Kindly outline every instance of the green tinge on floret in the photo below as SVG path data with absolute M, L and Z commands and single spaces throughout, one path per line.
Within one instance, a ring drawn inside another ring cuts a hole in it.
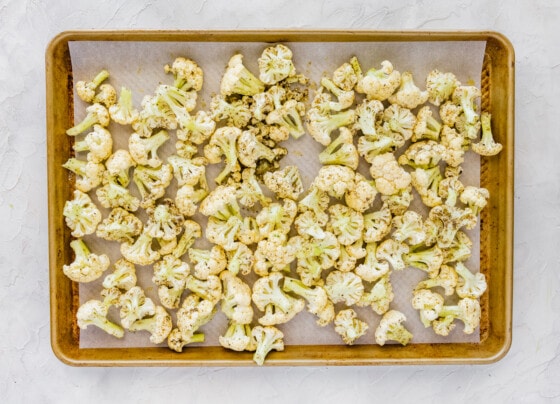
M 140 207 L 145 208 L 153 205 L 155 201 L 163 196 L 173 177 L 172 168 L 169 164 L 163 164 L 158 168 L 154 168 L 143 166 L 136 167 L 133 173 L 133 181 L 136 185 L 140 193 L 141 197 Z
M 334 114 L 326 114 L 315 108 L 310 108 L 307 114 L 308 119 L 307 124 L 307 129 L 309 133 L 316 141 L 325 146 L 328 146 L 331 142 L 331 138 L 330 136 L 332 132 L 341 127 L 348 126 L 354 123 L 356 115 L 354 110 L 350 109 Z
M 260 366 L 264 363 L 265 359 L 272 350 L 280 351 L 284 351 L 283 332 L 272 326 L 255 326 L 252 331 L 252 336 L 256 343 L 255 352 L 252 359 Z
M 124 209 L 119 207 L 115 207 L 111 211 L 109 215 L 99 224 L 96 231 L 96 235 L 102 239 L 122 242 L 126 241 L 131 242 L 140 234 L 144 225 L 141 220 L 133 214 Z
M 117 103 L 109 107 L 109 113 L 112 120 L 122 125 L 129 125 L 138 118 L 139 114 L 137 110 L 133 107 L 132 91 L 125 87 L 121 87 L 119 98 Z
M 307 310 L 318 317 L 317 324 L 321 326 L 325 326 L 334 320 L 334 307 L 332 302 L 328 299 L 328 295 L 323 287 L 318 285 L 313 287 L 307 286 L 300 280 L 294 278 L 286 277 L 284 279 L 283 290 L 287 292 L 292 292 L 303 298 L 307 301 Z
M 67 277 L 76 282 L 82 282 L 84 283 L 93 281 L 99 278 L 102 274 L 110 265 L 109 257 L 105 254 L 98 254 L 92 253 L 88 247 L 82 239 L 75 239 L 70 242 L 70 246 L 75 256 L 73 261 L 71 264 L 62 266 L 63 272 Z
M 349 167 L 356 171 L 359 161 L 359 157 L 358 152 L 353 143 L 353 134 L 348 128 L 342 127 L 340 130 L 339 136 L 328 145 L 319 155 L 319 160 L 322 165 L 341 165 Z
M 79 98 L 86 102 L 92 102 L 95 96 L 96 89 L 110 76 L 108 69 L 102 69 L 89 81 L 85 80 L 81 80 L 76 82 L 76 91 Z
M 76 314 L 77 322 L 79 328 L 85 330 L 90 325 L 92 325 L 99 328 L 108 334 L 121 339 L 124 335 L 124 329 L 119 325 L 111 321 L 107 318 L 109 306 L 98 300 L 89 300 L 80 306 Z
M 86 108 L 87 115 L 82 121 L 66 131 L 67 136 L 75 136 L 87 130 L 93 126 L 98 124 L 104 127 L 109 125 L 110 118 L 109 113 L 106 107 L 98 103 L 93 104 Z
M 62 166 L 77 175 L 75 185 L 77 189 L 83 192 L 88 192 L 100 185 L 103 179 L 105 169 L 102 163 L 91 161 L 85 161 L 71 156 Z
M 236 100 L 230 102 L 220 95 L 212 97 L 210 104 L 210 116 L 217 122 L 224 121 L 225 119 L 227 125 L 239 128 L 243 128 L 247 126 L 251 120 L 252 116 L 249 106 L 242 100 Z
M 162 162 L 158 155 L 158 149 L 171 137 L 166 130 L 160 130 L 155 134 L 147 138 L 143 138 L 137 133 L 133 133 L 130 135 L 128 144 L 130 154 L 136 163 L 140 165 L 151 166 L 149 167 L 156 168 L 161 166 Z
M 264 91 L 264 84 L 244 66 L 242 59 L 243 59 L 243 54 L 236 54 L 230 58 L 225 72 L 221 79 L 220 91 L 222 95 L 226 96 L 234 94 L 245 95 L 250 96 Z
M 88 234 L 94 233 L 99 223 L 102 219 L 102 216 L 100 211 L 91 199 L 88 194 L 76 189 L 73 194 L 73 199 L 66 201 L 63 210 L 66 225 L 71 229 L 72 236 L 77 237 L 82 237 Z

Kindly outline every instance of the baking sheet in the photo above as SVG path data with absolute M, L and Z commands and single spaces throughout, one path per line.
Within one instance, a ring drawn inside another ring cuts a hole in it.
M 236 52 L 243 53 L 245 66 L 257 74 L 257 58 L 268 44 L 256 42 L 112 42 L 81 41 L 69 43 L 74 81 L 91 78 L 103 67 L 112 73 L 109 81 L 117 90 L 123 85 L 132 89 L 135 105 L 139 108 L 143 96 L 152 94 L 158 84 L 172 82 L 172 76 L 164 74 L 163 67 L 180 55 L 195 60 L 205 71 L 205 84 L 199 96 L 198 109 L 207 109 L 211 95 L 219 91 L 219 83 L 228 60 Z M 389 59 L 398 71 L 412 71 L 418 85 L 422 88 L 427 73 L 434 68 L 455 73 L 460 81 L 480 86 L 480 75 L 486 42 L 482 41 L 452 42 L 385 42 L 319 43 L 293 42 L 288 44 L 293 52 L 296 69 L 317 83 L 322 75 L 327 75 L 353 56 L 357 56 L 363 68 L 377 67 L 382 60 Z M 424 272 L 412 268 L 401 272 L 393 272 L 392 279 L 395 295 L 391 307 L 403 312 L 407 317 L 406 327 L 415 335 L 411 343 L 440 342 L 478 342 L 478 331 L 470 335 L 463 334 L 461 324 L 446 338 L 435 335 L 430 329 L 424 329 L 418 318 L 418 314 L 409 304 L 413 286 L 425 276 Z M 343 344 L 331 325 L 324 328 L 316 326 L 314 316 L 301 312 L 291 322 L 277 327 L 284 331 L 286 345 L 326 344 Z M 304 184 L 308 186 L 320 167 L 318 160 L 304 157 L 317 155 L 324 148 L 307 135 L 297 140 L 289 140 L 283 144 L 290 152 L 281 165 L 295 164 L 300 167 Z M 144 332 L 132 333 L 127 331 L 121 340 L 109 336 L 94 327 L 80 332 L 80 347 L 126 347 L 153 346 L 148 340 L 148 334 Z M 212 321 L 201 329 L 206 333 L 206 345 L 219 345 L 217 337 L 227 328 L 227 319 L 219 312 Z M 356 341 L 356 345 L 374 343 L 373 333 L 380 317 L 367 308 L 356 308 L 359 317 L 371 325 L 368 333 Z M 90 237 L 85 239 L 94 252 L 105 251 L 114 263 L 119 257 L 118 244 Z M 478 185 L 479 173 L 479 158 L 469 152 L 462 180 L 467 184 Z M 137 274 L 148 295 L 157 301 L 157 293 L 151 282 L 152 268 L 137 266 Z M 114 150 L 127 147 L 127 139 L 132 130 L 112 123 L 109 129 L 115 138 Z M 80 302 L 100 296 L 102 278 L 97 282 L 80 285 Z M 479 231 L 477 227 L 468 233 L 473 241 L 473 256 L 467 264 L 471 269 L 478 269 Z M 86 105 L 75 96 L 75 117 L 78 122 L 84 117 Z M 172 153 L 174 141 L 170 141 L 162 150 L 162 156 Z M 209 166 L 208 175 L 220 170 L 218 166 Z M 110 317 L 118 320 L 118 312 L 113 307 Z M 168 194 L 173 196 L 174 188 L 169 187 Z M 102 210 L 105 216 L 109 210 Z M 204 246 L 200 241 L 197 246 Z

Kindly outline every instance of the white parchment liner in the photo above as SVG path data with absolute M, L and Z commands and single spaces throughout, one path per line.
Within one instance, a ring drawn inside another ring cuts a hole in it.
M 235 52 L 242 52 L 246 66 L 258 75 L 257 59 L 267 44 L 258 42 L 228 43 L 186 42 L 112 42 L 81 41 L 69 43 L 74 81 L 90 79 L 102 68 L 108 69 L 111 75 L 109 81 L 118 91 L 122 85 L 132 89 L 135 106 L 139 108 L 142 97 L 153 93 L 158 84 L 172 82 L 172 77 L 164 73 L 163 67 L 180 55 L 195 60 L 203 69 L 205 77 L 204 86 L 200 93 L 197 109 L 207 109 L 211 95 L 218 93 L 220 80 L 229 59 Z M 352 57 L 357 56 L 364 70 L 378 66 L 382 60 L 390 60 L 398 71 L 412 71 L 417 85 L 423 89 L 427 73 L 435 68 L 453 72 L 461 82 L 479 86 L 486 42 L 372 42 L 312 43 L 299 42 L 287 44 L 292 50 L 297 71 L 306 75 L 314 84 Z M 400 272 L 393 272 L 391 277 L 395 295 L 391 308 L 401 311 L 407 316 L 406 326 L 414 335 L 411 343 L 476 342 L 480 339 L 478 331 L 470 335 L 463 334 L 461 324 L 447 337 L 436 336 L 430 328 L 424 328 L 410 302 L 414 285 L 426 276 L 422 271 L 410 268 Z M 314 316 L 302 311 L 289 323 L 278 326 L 285 333 L 285 343 L 293 345 L 317 344 L 326 345 L 343 343 L 331 324 L 323 328 L 316 325 Z M 295 164 L 300 168 L 304 185 L 308 186 L 321 166 L 316 156 L 324 148 L 307 135 L 297 140 L 290 139 L 282 145 L 290 150 L 282 165 Z M 80 347 L 124 347 L 153 346 L 149 341 L 147 332 L 125 332 L 125 338 L 119 339 L 109 336 L 94 326 L 80 332 Z M 218 336 L 227 328 L 227 319 L 219 312 L 212 321 L 201 329 L 206 335 L 205 345 L 218 345 Z M 366 335 L 357 340 L 356 344 L 375 344 L 373 334 L 380 317 L 369 308 L 355 308 L 360 318 L 368 323 L 370 327 Z M 106 252 L 114 263 L 120 256 L 118 243 L 108 242 L 88 235 L 84 240 L 95 253 Z M 462 180 L 465 184 L 479 185 L 479 158 L 473 153 L 467 153 Z M 137 275 L 148 296 L 158 303 L 157 292 L 151 281 L 152 268 L 137 266 Z M 112 123 L 109 128 L 114 138 L 114 150 L 127 147 L 128 136 L 132 129 Z M 99 281 L 80 285 L 80 302 L 99 297 L 103 277 L 110 272 L 111 267 Z M 479 265 L 479 227 L 468 232 L 473 242 L 473 256 L 466 264 L 475 271 Z M 78 123 L 85 115 L 85 104 L 75 97 L 75 118 Z M 174 152 L 174 130 L 171 139 L 162 149 L 163 156 Z M 220 170 L 219 166 L 209 166 L 208 173 L 209 179 Z M 118 311 L 111 308 L 110 318 L 118 322 Z M 424 213 L 417 198 L 412 208 Z M 174 195 L 176 188 L 174 181 L 168 190 L 168 195 Z M 198 215 L 194 218 L 204 225 L 204 218 Z M 202 240 L 194 246 L 205 246 Z M 109 210 L 102 209 L 105 218 Z M 95 201 L 95 192 L 90 194 Z M 260 315 L 257 310 L 255 319 Z

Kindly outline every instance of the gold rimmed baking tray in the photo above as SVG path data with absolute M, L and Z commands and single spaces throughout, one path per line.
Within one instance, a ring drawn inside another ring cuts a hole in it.
M 343 345 L 288 345 L 283 352 L 272 352 L 264 363 L 269 366 L 326 365 L 439 364 L 482 364 L 496 362 L 508 352 L 512 339 L 513 237 L 514 150 L 514 52 L 511 43 L 501 34 L 493 32 L 452 31 L 438 32 L 416 31 L 340 31 L 336 30 L 234 31 L 128 31 L 73 31 L 61 33 L 50 42 L 46 54 L 46 89 L 50 288 L 51 342 L 54 353 L 64 363 L 79 366 L 253 366 L 252 354 L 234 352 L 218 347 L 195 347 L 186 349 L 180 354 L 162 347 L 118 348 L 80 348 L 75 315 L 79 302 L 79 288 L 62 273 L 61 267 L 72 260 L 71 237 L 62 214 L 65 201 L 71 198 L 73 186 L 62 164 L 72 155 L 72 140 L 64 133 L 74 122 L 73 77 L 69 43 L 80 41 L 219 42 L 315 43 L 337 42 L 350 44 L 354 42 L 417 42 L 484 41 L 486 45 L 481 79 L 482 109 L 492 112 L 494 136 L 505 148 L 497 157 L 480 159 L 480 184 L 488 189 L 492 197 L 480 216 L 480 270 L 488 277 L 488 292 L 481 298 L 482 316 L 479 343 L 419 343 L 406 346 L 365 344 L 348 347 Z

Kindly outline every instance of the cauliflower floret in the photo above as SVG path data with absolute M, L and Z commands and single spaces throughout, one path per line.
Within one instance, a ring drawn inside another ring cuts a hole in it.
M 99 103 L 95 103 L 86 108 L 87 115 L 82 121 L 66 131 L 67 136 L 76 136 L 92 127 L 97 124 L 103 127 L 107 127 L 109 125 L 110 119 L 109 113 L 106 107 Z
M 130 177 L 129 172 L 131 168 L 136 166 L 136 163 L 128 151 L 123 149 L 119 149 L 114 152 L 107 160 L 105 163 L 107 175 L 113 179 L 113 181 L 123 187 L 127 187 L 130 182 Z
M 206 279 L 211 275 L 217 275 L 226 268 L 227 262 L 226 254 L 223 248 L 219 245 L 215 245 L 209 250 L 190 248 L 188 251 L 189 260 L 194 263 L 194 275 L 200 279 Z
M 422 270 L 426 272 L 430 278 L 437 276 L 438 273 L 443 262 L 443 251 L 436 245 L 427 248 L 420 244 L 419 246 L 411 248 L 410 252 L 403 254 L 403 260 L 408 265 Z
M 155 315 L 156 306 L 150 298 L 145 296 L 144 290 L 138 286 L 134 286 L 125 293 L 120 295 L 118 303 L 120 310 L 121 325 L 127 330 L 135 321 Z
M 221 95 L 228 96 L 233 94 L 246 95 L 250 96 L 262 92 L 264 89 L 264 83 L 262 82 L 249 71 L 243 64 L 243 55 L 237 54 L 230 58 L 225 72 L 221 79 L 220 91 Z
M 218 176 L 216 176 L 215 181 L 217 184 L 221 184 L 227 177 L 240 171 L 240 166 L 238 160 L 237 141 L 243 132 L 239 129 L 231 126 L 227 126 L 216 129 L 208 144 L 204 146 L 204 156 L 208 159 L 208 163 L 215 164 L 222 162 L 222 155 L 225 159 L 225 166 Z
M 133 263 L 126 261 L 123 257 L 114 263 L 114 268 L 113 272 L 105 277 L 102 284 L 104 288 L 108 289 L 112 288 L 116 288 L 127 291 L 136 285 L 137 279 L 135 267 Z
M 443 261 L 444 264 L 460 261 L 465 261 L 470 258 L 472 251 L 472 246 L 473 244 L 469 237 L 462 231 L 457 231 L 453 241 L 449 247 L 443 249 L 444 260 Z
M 150 332 L 150 341 L 155 344 L 159 344 L 166 340 L 172 329 L 172 322 L 171 315 L 161 306 L 156 306 L 154 315 L 150 317 L 145 317 L 135 321 L 127 328 L 131 331 L 146 331 Z
M 273 163 L 277 157 L 275 150 L 266 146 L 258 140 L 253 132 L 246 130 L 241 133 L 237 140 L 237 157 L 240 163 L 247 167 L 253 168 L 257 167 L 259 160 L 266 160 Z
M 264 84 L 273 85 L 287 78 L 295 75 L 295 67 L 292 60 L 292 51 L 286 46 L 282 44 L 276 44 L 278 45 L 268 47 L 264 49 L 261 55 L 258 59 L 259 73 L 260 71 L 259 78 Z
M 438 141 L 440 136 L 442 125 L 438 120 L 433 117 L 433 112 L 429 106 L 425 106 L 420 108 L 418 112 L 416 117 L 417 121 L 413 129 L 413 134 L 411 138 L 413 142 L 425 139 L 428 140 Z
M 330 272 L 326 279 L 325 289 L 331 301 L 334 303 L 344 302 L 347 306 L 351 306 L 357 303 L 363 295 L 364 290 L 364 286 L 361 278 L 352 272 L 344 272 L 337 270 Z
M 212 243 L 222 246 L 226 252 L 231 251 L 236 249 L 238 243 L 236 241 L 240 236 L 240 232 L 243 226 L 243 220 L 237 216 L 231 216 L 225 220 L 210 216 L 208 220 L 205 233 L 207 239 Z
M 78 308 L 76 316 L 77 320 L 77 324 L 79 328 L 85 330 L 90 325 L 96 326 L 108 334 L 121 339 L 124 335 L 124 331 L 121 326 L 111 321 L 107 318 L 108 312 L 110 306 L 103 302 L 98 300 L 92 299 L 84 303 Z
M 110 213 L 107 218 L 102 221 L 98 226 L 96 232 L 97 236 L 106 240 L 124 242 L 126 241 L 133 242 L 134 238 L 141 233 L 143 226 L 142 221 L 133 214 L 119 207 L 115 207 Z
M 303 186 L 298 167 L 291 165 L 280 170 L 265 173 L 263 178 L 265 184 L 271 191 L 275 193 L 278 198 L 288 198 L 293 200 L 297 200 L 299 196 L 303 191 Z
M 377 100 L 368 100 L 366 99 L 356 107 L 356 113 L 357 116 L 355 126 L 356 128 L 361 130 L 362 134 L 366 136 L 370 136 L 374 138 L 378 137 L 377 123 L 381 119 L 384 106 L 382 102 Z
M 268 237 L 272 232 L 277 230 L 285 234 L 289 233 L 293 222 L 297 213 L 297 204 L 291 199 L 285 198 L 282 203 L 275 202 L 263 208 L 256 216 L 256 221 L 262 238 Z
M 355 174 L 354 170 L 348 167 L 340 165 L 330 165 L 321 167 L 311 186 L 326 193 L 331 196 L 339 199 L 343 197 L 345 193 L 353 187 Z
M 334 320 L 335 330 L 342 338 L 347 345 L 353 345 L 356 339 L 357 339 L 365 334 L 369 328 L 367 323 L 357 318 L 356 312 L 352 309 L 346 309 L 338 312 Z
M 133 181 L 137 187 L 141 197 L 140 207 L 145 209 L 155 204 L 155 201 L 163 196 L 173 177 L 172 168 L 169 164 L 163 164 L 158 168 L 153 168 L 145 166 L 138 166 L 134 169 L 133 176 Z
M 387 60 L 381 62 L 381 69 L 370 68 L 364 76 L 360 78 L 356 86 L 356 90 L 360 93 L 364 93 L 368 99 L 382 101 L 388 99 L 400 85 L 401 79 L 401 75 L 399 71 L 395 70 L 391 62 Z M 354 64 L 357 65 L 357 59 Z
M 455 271 L 458 276 L 456 292 L 459 297 L 464 298 L 478 298 L 487 290 L 487 283 L 484 274 L 479 272 L 473 273 L 461 262 L 457 262 L 455 265 Z
M 502 144 L 495 142 L 491 127 L 491 116 L 488 112 L 483 112 L 480 117 L 481 124 L 482 130 L 482 134 L 481 139 L 479 143 L 473 143 L 470 148 L 476 153 L 482 156 L 493 156 L 498 154 L 503 148 Z
M 404 326 L 402 323 L 406 320 L 406 316 L 400 312 L 395 310 L 391 310 L 384 314 L 378 326 L 375 331 L 375 339 L 378 344 L 382 346 L 389 340 L 395 341 L 406 346 L 413 336 Z
M 329 221 L 327 224 L 327 230 L 336 235 L 338 240 L 341 245 L 350 245 L 362 238 L 362 234 L 364 227 L 364 219 L 361 213 L 350 208 L 342 204 L 334 204 L 329 207 L 328 210 L 330 217 Z
M 261 325 L 268 326 L 285 323 L 291 319 L 305 307 L 305 300 L 294 298 L 285 293 L 282 289 L 279 283 L 283 280 L 283 275 L 277 271 L 256 280 L 253 285 L 252 294 L 252 299 L 259 310 L 266 313 L 257 320 Z
M 349 91 L 353 89 L 358 82 L 358 78 L 357 73 L 351 63 L 346 62 L 334 70 L 332 78 L 333 83 L 341 89 L 345 91 Z
M 63 272 L 67 277 L 76 282 L 80 282 L 84 283 L 93 281 L 101 277 L 103 273 L 110 265 L 109 257 L 105 254 L 98 254 L 92 253 L 82 239 L 76 239 L 70 242 L 70 246 L 74 253 L 75 257 L 71 264 L 63 266 Z
M 434 277 L 426 279 L 420 282 L 416 285 L 415 290 L 426 289 L 430 289 L 435 287 L 439 287 L 443 288 L 445 296 L 451 296 L 455 293 L 455 289 L 457 285 L 458 281 L 458 277 L 457 273 L 453 267 L 448 265 L 442 265 L 438 274 Z
M 190 270 L 189 265 L 171 254 L 163 256 L 163 259 L 155 263 L 153 267 L 153 275 L 152 280 L 158 287 L 158 294 L 161 304 L 165 307 L 171 309 L 178 308 L 181 296 L 186 288 L 186 280 Z
M 165 130 L 160 130 L 155 134 L 147 138 L 143 138 L 136 133 L 132 133 L 129 138 L 129 153 L 137 164 L 154 168 L 161 167 L 162 161 L 157 154 L 158 149 L 169 139 L 169 133 Z
M 186 288 L 192 292 L 200 298 L 210 302 L 215 305 L 219 302 L 222 297 L 222 284 L 219 277 L 214 275 L 209 275 L 206 280 L 201 280 L 191 275 L 189 275 L 186 280 Z
M 330 232 L 326 231 L 322 239 L 309 238 L 301 240 L 301 245 L 296 254 L 297 260 L 296 270 L 304 284 L 308 286 L 317 285 L 323 282 L 321 278 L 322 271 L 332 267 L 340 256 L 341 252 L 341 247 L 335 235 Z
M 238 243 L 236 249 L 227 252 L 227 270 L 234 275 L 238 275 L 240 273 L 243 275 L 248 275 L 251 271 L 253 267 L 255 260 L 253 252 L 247 245 L 247 244 L 242 241 Z
M 403 255 L 409 253 L 409 246 L 403 243 L 398 242 L 390 238 L 385 240 L 379 244 L 376 252 L 376 256 L 378 260 L 384 260 L 389 262 L 394 270 L 401 270 L 405 269 L 406 265 L 403 259 Z
M 139 116 L 138 110 L 133 107 L 132 98 L 132 94 L 131 90 L 125 87 L 121 87 L 119 97 L 117 102 L 109 107 L 110 118 L 114 121 L 122 125 L 128 125 L 137 120 Z
M 104 164 L 92 161 L 85 161 L 72 157 L 71 156 L 62 166 L 77 175 L 78 177 L 75 182 L 75 187 L 82 192 L 88 192 L 100 185 L 103 179 L 103 175 L 105 170 Z
M 226 100 L 224 96 L 220 95 L 216 95 L 212 97 L 210 105 L 210 116 L 217 122 L 224 121 L 225 119 L 227 125 L 242 129 L 248 125 L 252 118 L 251 110 L 245 99 L 230 101 Z
M 109 108 L 116 103 L 117 99 L 116 91 L 114 87 L 110 84 L 105 83 L 100 85 L 98 93 L 94 97 L 92 101 L 94 103 L 98 103 L 103 105 L 108 108 Z
M 148 218 L 144 228 L 144 231 L 153 238 L 162 239 L 168 241 L 173 239 L 181 233 L 184 220 L 183 216 L 172 200 L 167 198 L 154 207 L 149 207 L 146 211 Z
M 412 184 L 420 196 L 425 206 L 432 207 L 442 204 L 441 198 L 439 195 L 439 184 L 443 178 L 439 166 L 435 166 L 427 169 L 417 168 L 410 174 Z
M 411 182 L 411 175 L 403 169 L 398 163 L 393 153 L 384 153 L 373 158 L 370 169 L 370 174 L 375 180 L 376 189 L 383 195 L 393 195 L 407 188 Z
M 364 262 L 356 267 L 355 272 L 360 278 L 367 282 L 375 281 L 379 279 L 389 273 L 390 269 L 389 262 L 382 260 L 378 260 L 376 255 L 377 249 L 377 243 L 372 242 L 366 245 L 366 254 Z
M 478 216 L 481 210 L 485 207 L 490 196 L 489 192 L 486 188 L 471 186 L 466 186 L 461 194 L 459 198 L 461 202 L 467 205 L 474 215 Z
M 412 73 L 408 72 L 401 73 L 400 86 L 395 93 L 391 95 L 388 99 L 390 103 L 399 105 L 405 108 L 412 109 L 416 108 L 417 106 L 425 103 L 428 99 L 428 91 L 421 91 L 415 84 L 413 78 Z
M 459 301 L 456 305 L 446 306 L 445 304 L 439 312 L 439 318 L 432 322 L 432 327 L 437 335 L 447 336 L 455 327 L 454 320 L 458 319 L 464 323 L 464 327 L 463 332 L 466 334 L 472 334 L 479 325 L 480 323 L 481 310 L 480 305 L 477 299 L 469 298 L 468 297 L 459 300 Z
M 298 202 L 298 210 L 301 212 L 312 212 L 319 226 L 323 226 L 327 223 L 328 219 L 328 214 L 326 213 L 330 200 L 329 196 L 326 192 L 321 190 L 315 186 L 313 184 L 308 190 L 307 194 Z
M 109 73 L 107 69 L 103 69 L 98 72 L 94 78 L 90 81 L 81 80 L 76 82 L 76 91 L 79 98 L 85 102 L 92 103 L 96 91 L 99 86 L 109 77 Z
M 380 315 L 384 314 L 389 310 L 390 304 L 394 300 L 394 295 L 392 285 L 390 281 L 390 272 L 378 279 L 369 292 L 365 290 L 360 300 L 356 304 L 361 307 L 370 306 L 374 312 Z
M 254 254 L 255 263 L 253 269 L 258 275 L 265 276 L 271 271 L 280 271 L 288 269 L 291 262 L 295 260 L 299 239 L 295 238 L 288 239 L 287 235 L 278 230 L 270 232 L 266 239 L 260 240 Z
M 379 210 L 364 215 L 364 227 L 363 238 L 364 242 L 369 243 L 379 242 L 384 239 L 386 235 L 388 235 L 391 230 L 392 218 L 393 217 L 387 203 L 384 203 Z
M 185 142 L 192 142 L 193 144 L 200 145 L 210 138 L 216 127 L 216 122 L 205 111 L 201 110 L 194 115 L 188 115 L 181 123 L 181 128 L 176 131 L 178 140 Z
M 300 138 L 305 132 L 302 120 L 302 116 L 305 115 L 305 104 L 294 99 L 285 100 L 286 96 L 286 92 L 283 88 L 276 86 L 272 86 L 268 91 L 271 95 L 274 106 L 274 109 L 269 112 L 266 117 L 265 120 L 268 125 L 276 125 L 287 130 L 292 137 L 296 139 Z
M 192 335 L 188 336 L 188 338 L 184 338 L 181 332 L 178 328 L 174 328 L 170 333 L 168 337 L 168 344 L 169 348 L 175 351 L 180 353 L 186 345 L 193 343 L 199 343 L 204 342 L 206 336 L 202 333 L 196 333 Z
M 426 237 L 424 229 L 422 216 L 418 213 L 414 211 L 407 211 L 402 215 L 393 217 L 392 225 L 395 229 L 391 237 L 398 242 L 407 242 L 411 245 L 417 245 L 423 243 Z
M 353 135 L 349 128 L 341 127 L 339 132 L 339 136 L 328 145 L 319 155 L 319 160 L 322 165 L 340 165 L 349 167 L 354 170 L 357 169 L 359 162 L 359 157 L 358 152 L 353 143 Z
M 177 326 L 181 334 L 181 338 L 188 341 L 194 338 L 199 339 L 202 337 L 195 337 L 204 333 L 197 333 L 201 327 L 209 322 L 213 318 L 217 311 L 215 304 L 194 294 L 189 294 L 183 301 L 177 313 Z
M 134 242 L 125 241 L 121 245 L 120 249 L 122 256 L 132 263 L 139 265 L 149 265 L 160 259 L 160 253 L 152 248 L 153 237 L 143 231 Z
M 316 141 L 324 146 L 328 146 L 331 142 L 331 133 L 340 127 L 350 126 L 355 122 L 356 114 L 352 108 L 344 111 L 332 114 L 323 112 L 322 110 L 316 107 L 311 107 L 307 113 L 307 128 L 308 132 Z
M 456 104 L 461 106 L 463 114 L 464 114 L 466 123 L 471 124 L 475 123 L 479 118 L 478 114 L 476 110 L 475 100 L 481 96 L 481 90 L 474 86 L 464 86 L 462 85 L 455 88 L 452 94 L 452 101 Z
M 275 327 L 271 326 L 257 326 L 253 328 L 251 335 L 255 342 L 256 343 L 255 352 L 252 359 L 260 366 L 264 363 L 265 359 L 272 350 L 280 351 L 284 351 L 283 333 Z
M 174 87 L 180 88 L 186 91 L 191 90 L 200 91 L 203 85 L 203 81 L 204 77 L 203 70 L 199 67 L 195 61 L 182 57 L 177 57 L 171 65 L 165 65 L 164 69 L 166 73 L 172 73 L 174 76 Z
M 318 317 L 317 324 L 321 326 L 325 326 L 333 321 L 335 313 L 333 303 L 329 300 L 325 289 L 319 285 L 312 287 L 306 285 L 300 280 L 288 277 L 284 278 L 283 290 L 287 292 L 292 292 L 303 298 L 307 301 L 307 310 Z
M 251 289 L 249 285 L 229 271 L 227 270 L 221 273 L 219 277 L 222 281 L 223 287 L 223 294 L 221 304 L 221 310 L 231 322 L 238 324 L 251 324 L 253 317 L 253 309 L 251 305 L 252 300 L 251 295 Z
M 408 148 L 398 159 L 399 164 L 403 165 L 407 165 L 413 168 L 430 169 L 438 165 L 445 155 L 446 151 L 446 147 L 438 142 L 431 140 L 419 141 L 410 145 Z
M 63 210 L 66 225 L 71 229 L 71 235 L 74 237 L 79 238 L 95 232 L 98 225 L 102 221 L 102 216 L 100 211 L 95 204 L 87 194 L 79 190 L 75 190 L 73 194 L 73 199 L 66 201 Z
M 240 204 L 248 208 L 253 207 L 259 201 L 262 207 L 267 206 L 273 201 L 268 197 L 264 195 L 260 185 L 256 177 L 254 168 L 245 168 L 241 174 L 242 181 L 240 183 L 236 183 L 236 196 Z M 265 178 L 268 173 L 265 173 Z
M 239 324 L 231 321 L 225 334 L 219 336 L 219 342 L 222 347 L 236 351 L 254 351 L 256 348 L 256 342 L 252 336 L 252 330 L 250 324 Z
M 77 152 L 88 152 L 86 157 L 88 161 L 96 163 L 102 162 L 111 156 L 113 143 L 112 135 L 108 130 L 100 125 L 93 125 L 93 131 L 87 134 L 83 140 L 75 142 L 72 148 Z
M 450 72 L 441 72 L 435 68 L 434 70 L 430 71 L 426 79 L 426 88 L 428 92 L 428 101 L 434 105 L 439 106 L 450 98 L 455 88 L 461 85 L 454 74 Z
M 323 227 L 319 224 L 315 215 L 312 211 L 306 211 L 297 215 L 294 224 L 297 232 L 300 236 L 307 237 L 313 237 L 319 239 L 325 238 L 325 233 Z
M 351 107 L 354 101 L 355 95 L 354 90 L 344 90 L 340 88 L 332 81 L 326 77 L 321 78 L 321 85 L 337 97 L 337 102 L 328 102 L 328 109 L 335 111 L 340 111 Z
M 354 179 L 354 186 L 345 193 L 345 201 L 347 206 L 359 212 L 364 212 L 372 206 L 377 194 L 377 190 L 374 185 L 374 181 L 366 179 L 363 175 L 356 173 Z
M 396 104 L 392 104 L 383 111 L 382 118 L 384 128 L 401 135 L 405 140 L 409 140 L 412 137 L 414 128 L 417 122 L 417 120 L 413 113 L 409 109 Z
M 120 185 L 117 181 L 117 177 L 113 177 L 106 172 L 103 181 L 103 185 L 95 190 L 99 203 L 106 208 L 121 208 L 126 211 L 133 212 L 137 211 L 141 203 L 139 199 L 134 196 L 126 186 Z
M 452 207 L 445 205 L 438 205 L 431 209 L 424 224 L 432 227 L 431 229 L 427 226 L 427 238 L 426 242 L 429 246 L 432 241 L 437 243 L 438 246 L 443 249 L 450 247 L 454 241 L 456 233 L 462 228 L 471 229 L 475 227 L 477 222 L 477 216 L 473 214 L 470 208 L 463 209 L 456 207 Z M 435 235 L 435 240 L 433 240 Z
M 439 317 L 439 314 L 443 307 L 444 303 L 444 298 L 439 294 L 426 289 L 420 289 L 414 291 L 411 302 L 413 308 L 419 311 L 421 321 L 426 328 L 430 327 L 431 323 Z

